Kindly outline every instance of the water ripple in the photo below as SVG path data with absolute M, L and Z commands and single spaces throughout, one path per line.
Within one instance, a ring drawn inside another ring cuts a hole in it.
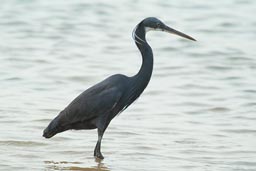
M 204 171 L 209 170 L 256 170 L 255 160 L 256 110 L 256 90 L 255 73 L 256 65 L 255 40 L 256 34 L 255 29 L 256 23 L 254 17 L 256 6 L 255 1 L 246 0 L 212 1 L 164 1 L 150 0 L 146 3 L 142 1 L 65 1 L 57 0 L 19 1 L 11 0 L 3 2 L 0 7 L 0 33 L 1 37 L 0 48 L 1 63 L 0 80 L 1 84 L 0 103 L 0 153 L 1 169 L 8 170 L 143 170 L 151 171 L 184 170 Z M 153 50 L 155 56 L 154 71 L 148 87 L 138 101 L 112 121 L 103 138 L 102 149 L 105 156 L 104 162 L 95 161 L 92 155 L 97 138 L 96 130 L 64 132 L 50 139 L 43 139 L 42 134 L 43 130 L 54 117 L 72 100 L 87 88 L 112 74 L 121 73 L 131 76 L 138 72 L 141 62 L 141 58 L 131 37 L 132 28 L 143 18 L 149 16 L 158 17 L 174 28 L 182 31 L 196 38 L 198 42 L 191 42 L 169 34 L 157 32 L 149 32 L 147 39 Z

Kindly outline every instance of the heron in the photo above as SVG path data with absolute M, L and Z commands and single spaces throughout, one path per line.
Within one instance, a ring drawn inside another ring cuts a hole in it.
M 104 134 L 112 119 L 123 111 L 133 103 L 142 93 L 147 86 L 151 78 L 153 67 L 153 52 L 146 40 L 146 33 L 149 31 L 162 31 L 177 35 L 190 40 L 196 41 L 195 39 L 166 25 L 161 21 L 154 17 L 148 17 L 137 24 L 132 33 L 134 41 L 142 56 L 142 63 L 138 73 L 131 77 L 120 74 L 116 74 L 109 77 L 84 91 L 78 96 L 63 110 L 49 123 L 48 127 L 44 130 L 43 135 L 46 138 L 50 138 L 58 133 L 69 130 L 93 129 L 97 129 L 98 139 L 94 151 L 94 157 L 100 159 L 104 159 L 104 158 L 101 152 L 101 142 Z

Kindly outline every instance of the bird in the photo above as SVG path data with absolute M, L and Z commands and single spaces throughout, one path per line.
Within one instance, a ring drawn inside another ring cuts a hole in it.
M 183 37 L 184 38 L 196 41 L 195 39 L 166 25 L 160 20 L 154 17 L 148 17 L 139 22 L 134 29 L 132 35 L 136 45 L 142 56 L 142 63 L 138 73 L 133 76 L 127 76 L 120 74 L 116 74 L 109 77 L 84 91 L 78 96 L 63 110 L 52 120 L 43 132 L 43 137 L 50 138 L 59 133 L 69 130 L 97 129 L 98 139 L 94 151 L 94 157 L 102 160 L 104 157 L 101 152 L 101 144 L 104 133 L 113 118 L 122 112 L 134 102 L 142 93 L 147 86 L 151 78 L 153 67 L 153 52 L 146 40 L 146 33 L 149 31 L 161 31 L 166 32 Z

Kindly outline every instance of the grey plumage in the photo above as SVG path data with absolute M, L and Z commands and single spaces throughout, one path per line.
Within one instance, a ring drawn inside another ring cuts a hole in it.
M 48 126 L 44 131 L 43 136 L 46 138 L 50 138 L 58 133 L 71 129 L 79 130 L 80 129 L 98 129 L 98 140 L 94 152 L 94 156 L 103 159 L 100 148 L 101 148 L 101 141 L 104 133 L 110 122 L 116 115 L 124 110 L 134 102 L 141 94 L 147 86 L 152 74 L 153 66 L 153 53 L 151 48 L 146 41 L 145 35 L 148 30 L 157 30 L 169 32 L 192 40 L 196 40 L 191 37 L 175 30 L 165 25 L 159 20 L 153 17 L 149 17 L 140 22 L 136 27 L 133 33 L 133 37 L 137 46 L 141 53 L 143 61 L 140 69 L 138 73 L 132 77 L 128 77 L 124 75 L 118 74 L 111 76 L 99 83 L 86 90 L 71 102 L 64 110 L 60 112 L 58 116 L 52 120 Z

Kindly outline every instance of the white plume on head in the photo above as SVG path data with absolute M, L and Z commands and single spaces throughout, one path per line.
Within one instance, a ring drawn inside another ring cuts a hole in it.
M 145 32 L 148 32 L 152 30 L 156 30 L 150 27 L 145 27 Z

